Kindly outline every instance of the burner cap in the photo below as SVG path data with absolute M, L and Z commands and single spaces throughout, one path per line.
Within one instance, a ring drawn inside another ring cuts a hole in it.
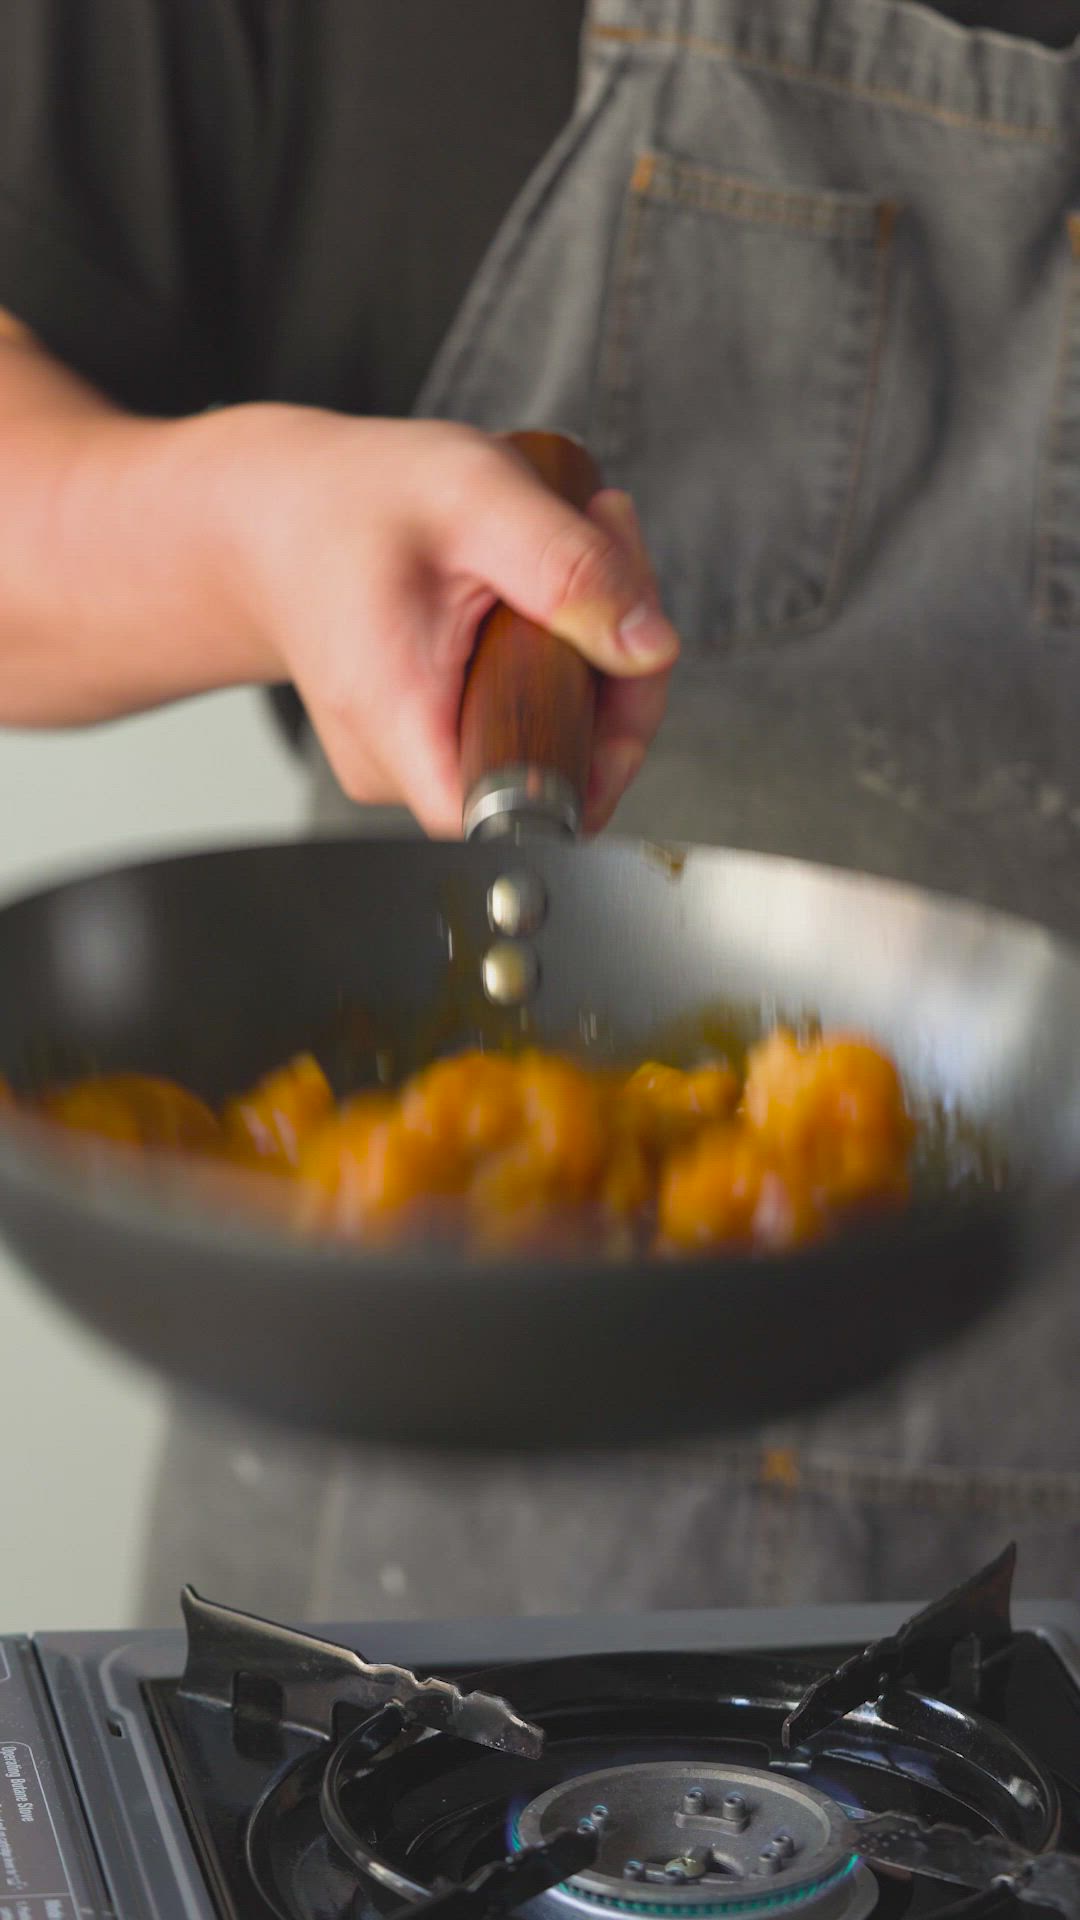
M 876 1904 L 877 1888 L 871 1872 L 856 1858 L 853 1826 L 838 1804 L 808 1786 L 768 1772 L 711 1764 L 654 1762 L 590 1773 L 562 1782 L 526 1805 L 517 1818 L 512 1839 L 518 1848 L 539 1844 L 558 1830 L 589 1823 L 601 1836 L 594 1865 L 537 1902 L 552 1919 L 573 1909 L 596 1920 L 598 1907 L 638 1916 L 669 1915 L 681 1920 L 783 1913 L 812 1915 L 814 1920 L 862 1920 Z

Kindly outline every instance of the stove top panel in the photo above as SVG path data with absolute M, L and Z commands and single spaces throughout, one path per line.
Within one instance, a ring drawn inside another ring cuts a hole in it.
M 0 1920 L 80 1920 L 81 1914 L 105 1912 L 107 1895 L 96 1865 L 89 1832 L 74 1792 L 63 1747 L 51 1712 L 41 1669 L 28 1640 L 0 1641 Z
M 777 1613 L 689 1613 L 631 1617 L 333 1626 L 319 1636 L 380 1662 L 501 1696 L 547 1739 L 538 1758 L 395 1722 L 392 1701 L 374 1732 L 371 1717 L 349 1708 L 319 1733 L 305 1707 L 283 1725 L 280 1694 L 266 1673 L 247 1676 L 236 1689 L 241 1711 L 180 1692 L 186 1645 L 183 1634 L 54 1634 L 0 1643 L 0 1920 L 381 1920 L 441 1886 L 442 1920 L 469 1920 L 458 1889 L 487 1875 L 516 1874 L 516 1908 L 533 1920 L 845 1920 L 997 1915 L 1036 1920 L 1041 1910 L 998 1888 L 979 1892 L 870 1870 L 846 1850 L 849 1825 L 907 1812 L 955 1826 L 964 1847 L 993 1834 L 1012 1847 L 1080 1852 L 1080 1607 L 1016 1605 L 1012 1633 L 984 1665 L 978 1701 L 965 1701 L 962 1661 L 947 1699 L 899 1684 L 788 1750 L 783 1722 L 815 1679 L 903 1626 L 910 1607 L 829 1608 Z M 535 1857 L 553 1838 L 568 1849 L 563 1877 L 526 1898 Z M 49 1827 L 24 1817 L 30 1777 Z M 723 1803 L 742 1794 L 750 1806 L 743 1818 Z

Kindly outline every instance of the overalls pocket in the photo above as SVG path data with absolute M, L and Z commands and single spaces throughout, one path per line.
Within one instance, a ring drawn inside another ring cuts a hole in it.
M 1044 445 L 1037 506 L 1034 597 L 1035 620 L 1046 627 L 1076 630 L 1080 625 L 1080 211 L 1072 211 L 1065 220 L 1069 246 L 1063 307 L 1060 323 L 1054 397 Z
M 690 653 L 706 657 L 811 629 L 832 615 L 856 558 L 857 507 L 884 339 L 894 206 L 870 196 L 763 185 L 653 150 L 636 159 L 628 192 L 600 356 L 592 436 L 609 482 L 632 490 L 666 583 L 668 605 Z

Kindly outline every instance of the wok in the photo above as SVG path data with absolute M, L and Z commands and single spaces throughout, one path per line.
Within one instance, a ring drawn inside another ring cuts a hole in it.
M 780 1417 L 872 1380 L 970 1323 L 1072 1239 L 1080 1213 L 1080 957 L 1043 930 L 910 889 L 774 858 L 719 850 L 672 851 L 611 840 L 580 846 L 542 826 L 573 827 L 588 746 L 592 682 L 576 656 L 499 608 L 484 631 L 462 711 L 463 754 L 469 769 L 469 845 L 334 841 L 196 854 L 77 879 L 0 910 L 0 1071 L 25 1088 L 97 1068 L 169 1074 L 216 1101 L 299 1049 L 312 1048 L 342 1090 L 464 1044 L 529 1038 L 603 1058 L 694 1057 L 708 1040 L 745 1038 L 780 1019 L 862 1028 L 896 1057 L 927 1139 L 918 1200 L 907 1212 L 791 1255 L 680 1259 L 479 1259 L 442 1245 L 369 1251 L 290 1232 L 256 1214 L 210 1206 L 163 1168 L 137 1174 L 108 1153 L 71 1153 L 17 1118 L 0 1125 L 0 1230 L 40 1283 L 87 1325 L 176 1380 L 273 1418 L 358 1438 L 494 1448 L 629 1445 Z M 563 443 L 527 447 L 571 496 L 589 491 L 581 456 Z

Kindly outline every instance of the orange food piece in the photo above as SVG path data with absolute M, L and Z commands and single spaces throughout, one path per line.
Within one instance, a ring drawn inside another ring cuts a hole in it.
M 628 1077 L 621 1092 L 632 1118 L 648 1145 L 660 1147 L 690 1136 L 706 1121 L 719 1121 L 732 1115 L 740 1093 L 737 1076 L 726 1063 L 711 1063 L 687 1072 L 655 1062 L 646 1062 Z
M 222 1111 L 222 1122 L 228 1146 L 243 1161 L 254 1161 L 273 1170 L 287 1171 L 298 1167 L 305 1144 L 334 1113 L 334 1095 L 322 1070 L 313 1056 L 304 1053 L 264 1078 L 251 1091 L 228 1102 Z
M 522 1118 L 526 1149 L 540 1179 L 562 1205 L 581 1204 L 593 1196 L 603 1169 L 609 1133 L 606 1095 L 600 1078 L 571 1060 L 531 1051 L 521 1058 Z
M 605 1214 L 614 1220 L 629 1221 L 643 1214 L 652 1203 L 655 1183 L 649 1157 L 641 1141 L 629 1135 L 615 1140 L 608 1155 L 600 1190 L 600 1201 Z
M 517 1091 L 516 1126 L 496 1152 L 474 1163 L 468 1189 L 468 1215 L 471 1241 L 485 1251 L 548 1251 L 589 1240 L 599 1227 L 598 1203 L 608 1199 L 616 1206 L 621 1198 L 616 1182 L 609 1195 L 600 1191 L 609 1172 L 611 1089 L 605 1079 L 562 1057 L 530 1051 L 511 1064 Z M 623 1168 L 624 1187 L 630 1176 L 629 1162 Z M 591 1208 L 595 1217 L 591 1222 L 584 1210 Z
M 846 1036 L 829 1036 L 802 1048 L 790 1033 L 780 1030 L 769 1036 L 750 1055 L 743 1099 L 744 1116 L 769 1153 L 798 1172 L 827 1206 L 840 1209 L 868 1201 L 902 1199 L 909 1190 L 908 1159 L 914 1133 L 896 1066 L 869 1042 Z
M 313 1137 L 300 1156 L 299 1178 L 311 1197 L 310 1214 L 345 1231 L 361 1231 L 380 1237 L 414 1219 L 430 1199 L 449 1190 L 446 1157 L 438 1143 L 405 1126 L 399 1105 L 390 1094 L 358 1095 Z
M 580 1247 L 585 1237 L 577 1211 L 561 1211 L 537 1176 L 536 1166 L 525 1153 L 517 1150 L 487 1164 L 476 1176 L 467 1196 L 467 1217 L 469 1245 L 484 1253 L 520 1254 L 557 1251 L 561 1246 Z
M 460 1191 L 459 1167 L 438 1142 L 425 1139 L 405 1125 L 399 1112 L 394 1114 L 373 1133 L 362 1189 L 365 1222 L 374 1225 L 389 1224 L 421 1211 L 431 1200 Z
M 364 1163 L 374 1132 L 391 1117 L 395 1106 L 394 1097 L 388 1093 L 378 1092 L 361 1094 L 343 1103 L 330 1120 L 305 1142 L 301 1151 L 298 1170 L 301 1178 L 329 1196 L 334 1196 L 351 1179 L 354 1165 Z
M 468 1194 L 468 1215 L 487 1245 L 530 1245 L 559 1212 L 579 1206 L 591 1196 L 602 1171 L 606 1141 L 602 1115 L 602 1096 L 596 1078 L 571 1062 L 531 1051 L 515 1060 L 474 1051 L 433 1065 L 407 1085 L 401 1097 L 402 1129 L 425 1147 L 438 1192 Z
M 662 1172 L 658 1200 L 658 1233 L 662 1245 L 682 1249 L 761 1245 L 779 1249 L 812 1240 L 821 1231 L 822 1217 L 809 1190 L 794 1171 L 772 1165 L 761 1143 L 744 1126 L 728 1125 L 707 1128 L 690 1144 L 669 1155 Z
M 468 1211 L 472 1238 L 485 1249 L 525 1249 L 548 1243 L 564 1234 L 571 1216 L 596 1199 L 605 1168 L 608 1140 L 606 1088 L 597 1076 L 567 1059 L 531 1051 L 512 1064 L 517 1086 L 516 1126 L 498 1151 L 474 1162 L 468 1189 Z
M 502 1146 L 520 1126 L 522 1099 L 521 1074 L 516 1064 L 504 1056 L 474 1051 L 434 1063 L 407 1083 L 401 1095 L 402 1116 L 407 1127 L 445 1144 L 448 1154 L 469 1161 Z
M 42 1116 L 63 1127 L 129 1147 L 189 1153 L 214 1153 L 220 1150 L 222 1138 L 220 1125 L 210 1108 L 194 1095 L 168 1079 L 127 1073 L 96 1076 L 46 1094 L 37 1104 Z

